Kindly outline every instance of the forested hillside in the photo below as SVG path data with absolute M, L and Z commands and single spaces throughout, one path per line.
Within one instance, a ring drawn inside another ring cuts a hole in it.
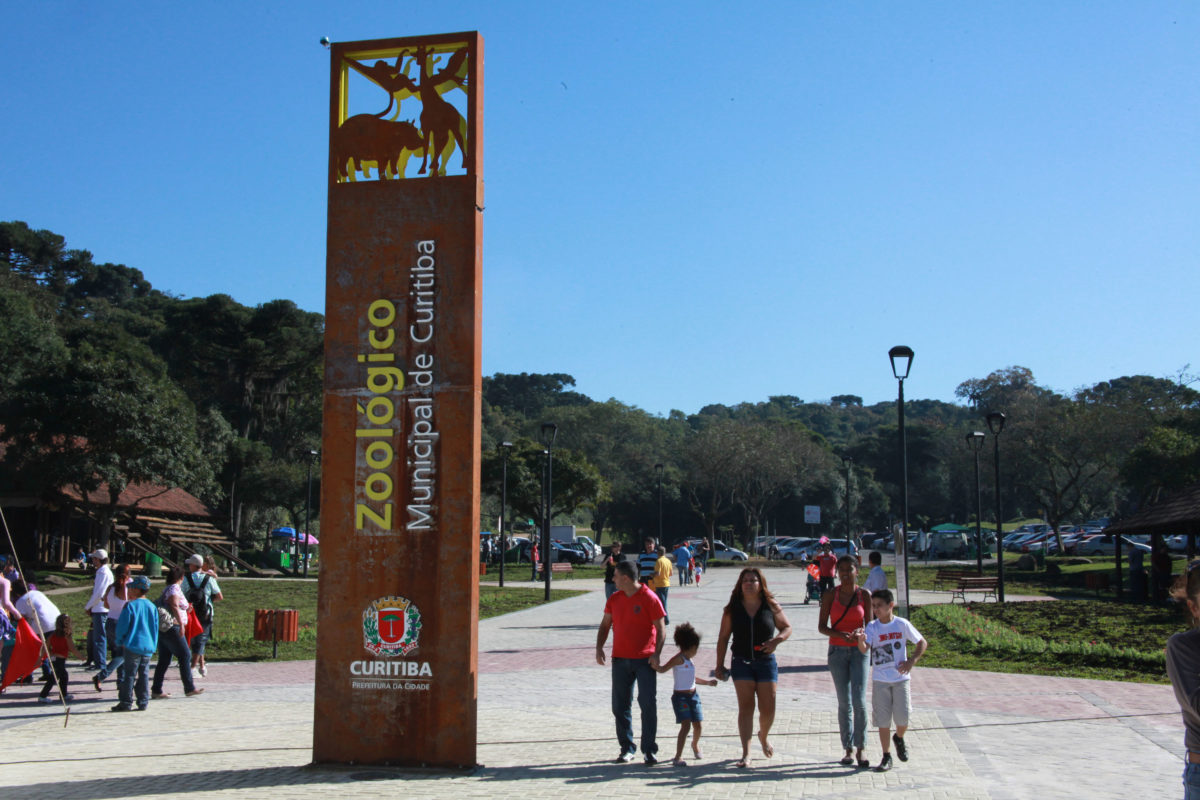
M 86 490 L 105 482 L 117 491 L 129 481 L 148 481 L 184 487 L 223 512 L 243 542 L 260 541 L 267 527 L 302 519 L 309 454 L 320 446 L 323 317 L 283 299 L 248 308 L 226 295 L 184 299 L 154 288 L 138 268 L 95 262 L 88 251 L 68 248 L 63 236 L 11 221 L 0 225 L 0 417 L 7 454 L 0 468 L 0 491 L 70 485 Z M 502 441 L 513 443 L 508 463 L 510 508 L 518 521 L 538 520 L 543 448 L 536 443 L 542 423 L 555 423 L 553 518 L 626 539 L 657 531 L 660 485 L 666 539 L 709 533 L 744 541 L 755 532 L 804 533 L 803 506 L 822 507 L 822 533 L 843 533 L 847 475 L 854 530 L 880 529 L 894 520 L 899 506 L 899 461 L 895 403 L 866 406 L 852 393 L 815 401 L 786 396 L 659 417 L 612 399 L 598 402 L 575 391 L 569 374 L 496 374 L 483 380 L 483 529 L 495 529 L 499 506 Z M 1122 376 L 1064 396 L 1039 385 L 1029 370 L 1013 365 L 961 383 L 959 404 L 916 399 L 906 404 L 911 525 L 967 521 L 974 512 L 974 455 L 965 438 L 991 410 L 1003 411 L 1009 420 L 1001 439 L 1005 517 L 1041 516 L 1054 524 L 1127 511 L 1200 477 L 1200 397 L 1187 377 Z M 983 456 L 985 520 L 992 509 L 990 433 Z M 679 398 L 680 405 L 695 407 L 699 398 Z

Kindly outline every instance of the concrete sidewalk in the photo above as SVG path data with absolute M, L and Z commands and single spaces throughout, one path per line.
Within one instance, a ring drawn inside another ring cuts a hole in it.
M 116 692 L 95 693 L 85 672 L 72 673 L 75 702 L 66 728 L 61 707 L 36 705 L 37 686 L 12 688 L 0 700 L 0 797 L 9 798 L 211 797 L 314 798 L 334 793 L 360 797 L 630 797 L 652 791 L 687 789 L 689 798 L 777 797 L 1036 798 L 1179 796 L 1183 734 L 1177 706 L 1168 686 L 917 668 L 914 674 L 914 720 L 908 739 L 912 759 L 883 774 L 841 767 L 833 685 L 824 666 L 826 641 L 816 633 L 817 606 L 803 604 L 803 572 L 781 568 L 766 573 L 796 632 L 781 649 L 778 712 L 772 738 L 777 754 L 738 771 L 735 697 L 730 683 L 702 690 L 705 709 L 704 758 L 685 767 L 610 764 L 618 752 L 609 705 L 609 671 L 594 664 L 594 639 L 603 604 L 602 591 L 486 621 L 480 627 L 479 768 L 469 773 L 311 767 L 313 663 L 215 664 L 200 697 L 184 700 L 174 669 L 166 687 L 177 699 L 154 701 L 146 714 L 108 714 Z M 668 609 L 673 622 L 691 621 L 705 636 L 697 663 L 699 675 L 712 670 L 717 626 L 737 569 L 710 572 L 701 587 L 672 587 Z M 662 676 L 658 701 L 660 757 L 670 759 L 677 730 L 669 704 L 669 676 Z M 869 730 L 866 748 L 873 764 L 879 759 L 878 737 Z M 587 589 L 590 581 L 567 581 L 556 586 Z

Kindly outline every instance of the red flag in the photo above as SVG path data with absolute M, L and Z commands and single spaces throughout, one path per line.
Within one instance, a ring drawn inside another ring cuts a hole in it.
M 42 660 L 42 641 L 33 630 L 28 621 L 22 618 L 17 627 L 15 643 L 0 689 L 5 689 L 11 684 L 32 674 Z
M 193 611 L 189 610 L 187 623 L 184 634 L 189 646 L 193 638 L 203 632 L 204 628 L 198 620 L 196 615 Z

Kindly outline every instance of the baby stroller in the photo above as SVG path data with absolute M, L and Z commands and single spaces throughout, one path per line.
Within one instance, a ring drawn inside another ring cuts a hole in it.
M 819 581 L 819 569 L 816 564 L 811 563 L 806 566 L 807 578 L 807 589 L 804 604 L 809 604 L 811 600 L 815 600 L 819 601 L 821 597 L 821 593 Z

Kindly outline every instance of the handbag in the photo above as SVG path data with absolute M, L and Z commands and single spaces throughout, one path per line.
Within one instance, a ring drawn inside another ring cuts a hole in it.
M 159 632 L 164 633 L 169 632 L 171 628 L 176 626 L 178 622 L 172 613 L 160 605 L 156 605 L 159 619 Z

